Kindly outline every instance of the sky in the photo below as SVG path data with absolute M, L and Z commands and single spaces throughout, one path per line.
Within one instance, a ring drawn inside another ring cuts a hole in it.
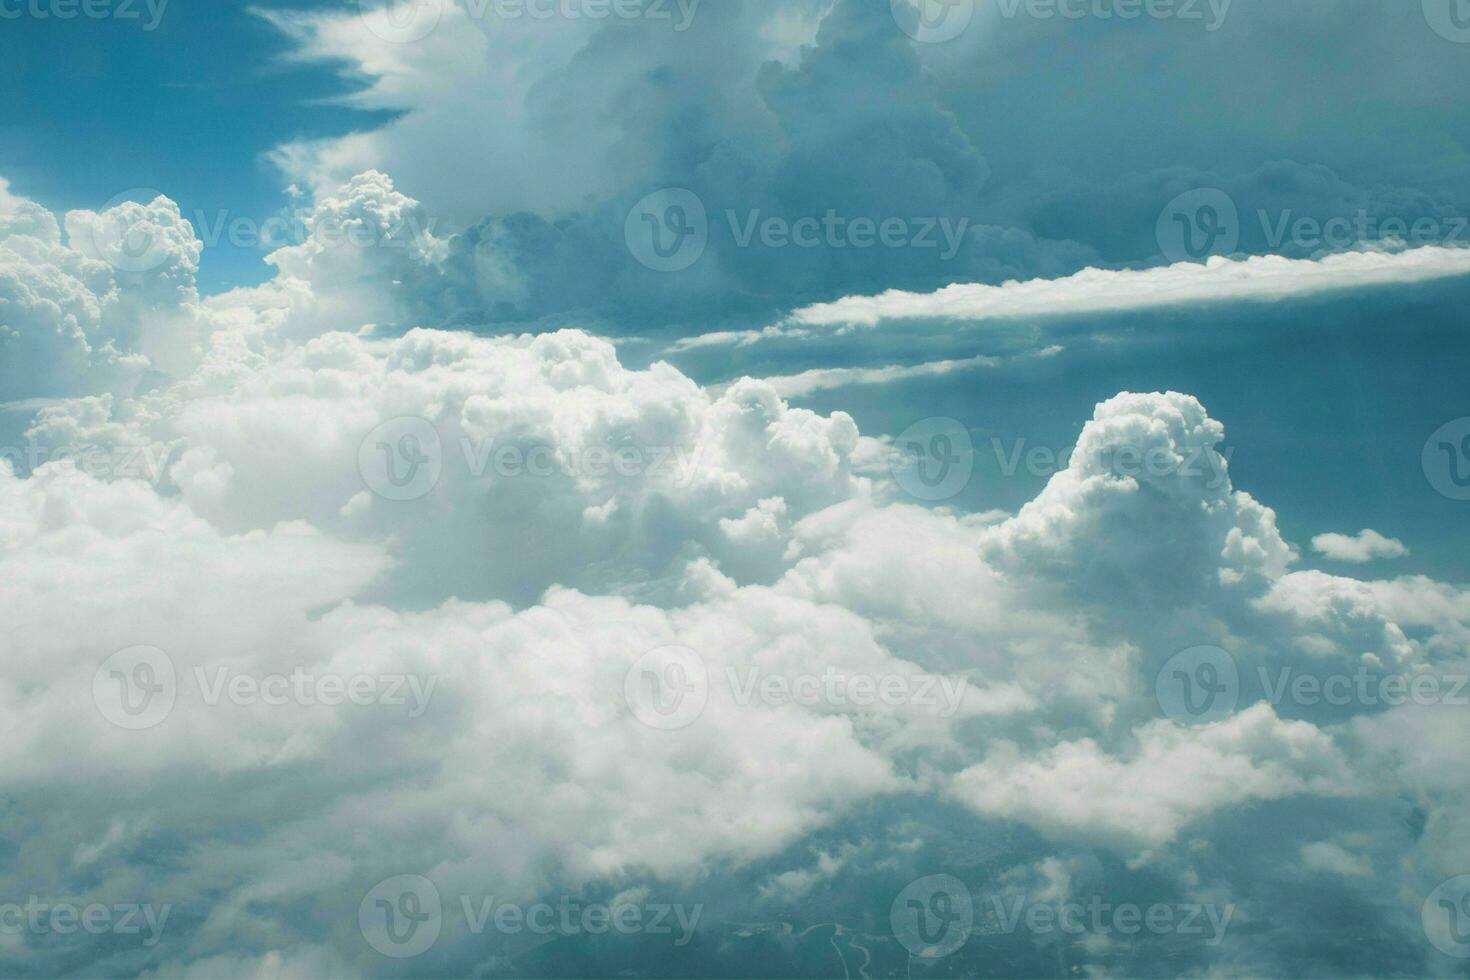
M 1470 835 L 1463 753 L 1470 699 L 1470 350 L 1465 313 L 1470 296 L 1470 8 L 1461 0 L 331 0 L 0 0 L 0 366 L 0 782 L 0 971 L 9 976 L 378 977 L 1470 976 Z

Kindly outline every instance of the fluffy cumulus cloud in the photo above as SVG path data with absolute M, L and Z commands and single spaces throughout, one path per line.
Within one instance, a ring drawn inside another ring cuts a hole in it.
M 1333 533 L 1318 535 L 1312 539 L 1313 550 L 1333 560 L 1354 563 L 1363 563 L 1377 559 L 1389 559 L 1402 558 L 1409 554 L 1408 548 L 1399 540 L 1387 537 L 1371 529 L 1365 529 L 1354 535 Z
M 1190 850 L 1212 825 L 1263 806 L 1417 793 L 1434 829 L 1463 795 L 1414 741 L 1426 708 L 1364 705 L 1337 718 L 1309 719 L 1243 684 L 1238 711 L 1201 725 L 1172 715 L 1154 690 L 1158 663 L 1191 640 L 1230 647 L 1242 664 L 1358 665 L 1441 678 L 1466 662 L 1470 598 L 1424 577 L 1372 583 L 1301 568 L 1272 511 L 1232 484 L 1220 423 L 1191 395 L 1124 393 L 1098 405 L 1066 467 L 1014 515 L 917 507 L 890 476 L 890 444 L 862 435 L 851 417 L 791 407 L 768 382 L 748 380 L 709 391 L 665 363 L 629 368 L 611 343 L 577 330 L 492 338 L 426 329 L 383 335 L 397 280 L 434 267 L 433 235 L 409 229 L 406 249 L 372 251 L 419 207 L 370 173 L 321 200 L 311 238 L 272 257 L 280 274 L 265 286 L 200 300 L 191 280 L 195 252 L 167 200 L 69 216 L 67 232 L 33 204 L 13 204 L 8 228 L 15 294 L 72 299 L 31 305 L 50 319 L 8 320 L 44 332 L 69 374 L 29 411 L 32 444 L 88 448 L 0 466 L 0 590 L 12 615 L 3 639 L 9 892 L 52 896 L 80 906 L 152 899 L 174 910 L 159 945 L 63 944 L 33 935 L 5 947 L 14 968 L 194 973 L 397 972 L 357 928 L 356 904 L 379 880 L 424 874 L 450 903 L 491 883 L 503 901 L 672 889 L 691 896 L 715 869 L 752 869 L 761 901 L 781 902 L 913 849 L 861 839 L 822 846 L 816 872 L 783 856 L 879 807 L 959 806 L 955 819 L 1024 829 L 1057 854 L 1095 852 L 1168 870 L 1190 895 L 1206 888 Z M 1301 867 L 1354 882 L 1378 866 L 1315 830 L 1296 844 Z M 485 960 L 484 935 L 447 915 L 442 938 L 420 964 L 455 973 Z M 145 224 L 165 261 L 131 272 L 99 229 Z M 1446 874 L 1435 831 L 1402 856 L 1419 870 L 1395 886 L 1410 898 Z M 95 370 L 136 360 L 140 384 Z M 167 690 L 166 702 L 136 701 L 132 684 Z M 150 334 L 143 325 L 182 319 L 194 330 Z
M 978 811 L 1027 821 L 1054 835 L 1077 835 L 1136 848 L 1170 843 L 1191 820 L 1217 809 L 1250 801 L 1307 793 L 1330 796 L 1352 791 L 1348 763 L 1329 736 L 1302 722 L 1281 722 L 1266 705 L 1258 705 L 1217 725 L 1195 730 L 1162 719 L 1136 731 L 1137 747 L 1124 758 L 1112 757 L 1091 740 L 1063 743 L 1031 760 L 1009 743 L 998 742 L 984 761 L 955 777 L 954 792 Z

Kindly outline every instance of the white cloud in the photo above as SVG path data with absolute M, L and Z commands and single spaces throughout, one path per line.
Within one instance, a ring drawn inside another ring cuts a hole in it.
M 963 514 L 896 503 L 881 445 L 842 412 L 823 415 L 786 405 L 777 384 L 747 379 L 711 392 L 665 363 L 630 369 L 609 343 L 579 330 L 493 338 L 426 329 L 375 337 L 364 322 L 405 313 L 390 280 L 434 268 L 436 236 L 411 232 L 391 254 L 330 245 L 315 231 L 335 221 L 381 233 L 420 208 L 374 173 L 323 199 L 310 241 L 275 254 L 276 280 L 201 302 L 192 295 L 191 250 L 166 201 L 125 207 L 118 215 L 153 227 L 170 248 L 157 274 L 125 273 L 64 244 L 49 214 L 20 205 L 1 248 L 15 296 L 32 298 L 60 391 L 84 396 L 22 403 L 40 443 L 145 450 L 164 461 L 154 483 L 56 461 L 22 472 L 0 462 L 0 597 L 11 616 L 1 637 L 4 786 L 28 836 L 26 866 L 0 884 L 65 894 L 85 866 L 88 896 L 113 900 L 158 888 L 203 910 L 162 965 L 170 972 L 360 972 L 365 952 L 337 920 L 377 878 L 410 870 L 434 876 L 451 895 L 490 879 L 510 897 L 590 883 L 628 889 L 760 864 L 882 799 L 957 800 L 987 819 L 1020 823 L 1058 840 L 1157 856 L 1233 807 L 1291 796 L 1400 791 L 1398 765 L 1432 814 L 1430 838 L 1445 841 L 1464 787 L 1449 761 L 1415 742 L 1430 722 L 1399 710 L 1340 729 L 1286 720 L 1261 704 L 1199 730 L 1160 720 L 1148 669 L 1169 629 L 1211 632 L 1286 656 L 1444 671 L 1470 653 L 1470 594 L 1424 577 L 1374 583 L 1297 570 L 1271 510 L 1231 484 L 1223 426 L 1185 393 L 1123 393 L 1098 405 L 1065 469 L 1016 514 Z M 435 682 L 423 712 L 385 706 L 208 702 L 196 677 L 235 674 L 407 675 Z M 142 643 L 166 650 L 182 680 L 171 715 L 144 732 L 113 727 L 92 702 L 93 675 L 109 653 Z M 693 649 L 709 670 L 708 703 L 685 729 L 644 726 L 625 700 L 628 671 L 644 653 L 673 643 Z M 952 684 L 952 716 L 920 703 L 743 700 L 730 677 L 824 675 Z M 360 467 L 364 439 L 387 419 L 420 417 L 440 446 L 440 480 L 414 500 L 377 495 Z M 100 384 L 90 372 L 110 341 L 120 357 L 173 366 L 146 394 Z M 827 848 L 810 869 L 785 863 L 762 879 L 772 894 L 794 894 L 843 872 L 846 850 Z M 665 474 L 612 472 L 584 457 L 595 445 L 668 451 Z M 544 449 L 556 466 L 540 478 L 496 467 L 493 451 Z M 1361 777 L 1354 766 L 1369 735 L 1402 759 Z M 163 335 L 139 327 L 186 318 L 192 331 Z M 148 848 L 174 841 L 166 869 Z M 115 790 L 107 802 L 90 794 L 99 778 Z
M 1012 519 L 987 531 L 981 546 L 986 559 L 1017 574 L 1050 579 L 1070 590 L 1092 597 L 1133 593 L 1195 595 L 1217 583 L 1232 585 L 1252 576 L 1276 578 L 1296 557 L 1277 531 L 1274 512 L 1230 485 L 1228 460 L 1220 450 L 1225 431 L 1191 395 L 1172 394 L 1121 394 L 1097 406 L 1094 417 L 1084 428 L 1066 469 L 1054 475 L 1040 494 Z
M 1166 720 L 1154 721 L 1135 732 L 1136 743 L 1124 758 L 1112 758 L 1093 740 L 1062 743 L 1030 758 L 1010 742 L 996 745 L 983 762 L 955 776 L 952 790 L 959 799 L 985 814 L 1023 820 L 1060 839 L 1102 842 L 1140 850 L 1167 845 L 1193 821 L 1224 807 L 1252 800 L 1273 799 L 1301 793 L 1329 796 L 1354 792 L 1356 784 L 1347 760 L 1328 735 L 1307 723 L 1282 721 L 1263 703 L 1214 725 L 1191 729 Z
M 798 327 L 875 326 L 886 320 L 926 318 L 975 321 L 1021 317 L 1044 317 L 1123 312 L 1227 302 L 1270 302 L 1334 291 L 1410 284 L 1470 274 L 1470 249 L 1432 246 L 1398 251 L 1354 251 L 1304 261 L 1268 255 L 1236 259 L 1213 257 L 1206 263 L 1184 263 L 1141 270 L 1087 269 L 1063 279 L 1005 283 L 1001 285 L 955 284 L 926 295 L 894 290 L 874 296 L 845 298 L 800 309 L 791 314 L 790 322 Z
M 1318 535 L 1312 539 L 1312 547 L 1316 552 L 1334 560 L 1352 563 L 1364 563 L 1377 559 L 1395 559 L 1409 555 L 1409 549 L 1399 540 L 1387 537 L 1371 529 L 1364 529 L 1356 535 L 1333 533 Z

